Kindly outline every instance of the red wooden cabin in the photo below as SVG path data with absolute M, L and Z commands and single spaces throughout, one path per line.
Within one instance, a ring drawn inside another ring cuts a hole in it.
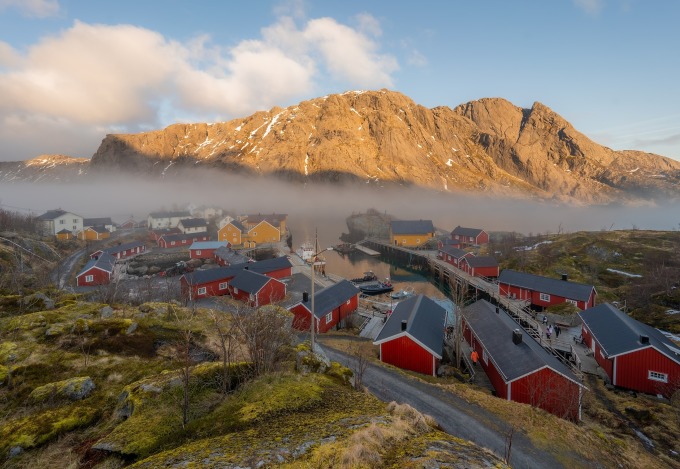
M 189 248 L 190 258 L 193 259 L 210 259 L 214 258 L 215 252 L 220 248 L 227 248 L 229 245 L 229 243 L 225 241 L 201 241 L 201 242 L 193 242 Z
M 93 286 L 102 285 L 110 283 L 114 272 L 115 260 L 112 256 L 107 253 L 102 253 L 95 258 L 91 258 L 81 271 L 76 276 L 77 286 Z
M 499 398 L 527 404 L 541 408 L 560 417 L 574 421 L 580 421 L 582 391 L 584 387 L 570 369 L 540 345 L 530 336 L 503 310 L 484 300 L 480 300 L 462 309 L 462 318 L 463 335 L 470 348 L 478 352 L 480 358 L 479 362 L 489 378 Z
M 461 260 L 459 268 L 470 275 L 477 277 L 484 277 L 495 278 L 499 276 L 499 266 L 497 260 L 490 256 L 467 256 Z
M 438 257 L 444 261 L 460 269 L 460 263 L 463 258 L 468 257 L 475 256 L 471 253 L 456 247 L 451 246 L 446 246 L 440 247 L 438 253 Z
M 680 387 L 680 347 L 672 342 L 658 330 L 636 320 L 609 304 L 606 303 L 579 313 L 582 320 L 582 335 L 584 342 L 592 351 L 597 362 L 605 371 L 613 385 L 649 394 L 660 394 L 668 398 Z
M 253 307 L 263 306 L 271 303 L 275 303 L 284 299 L 286 295 L 286 285 L 282 282 L 278 280 L 259 273 L 248 270 L 243 270 L 229 282 L 229 292 L 233 298 L 244 302 Z
M 129 258 L 145 252 L 146 250 L 146 245 L 139 241 L 135 241 L 113 246 L 100 250 L 96 251 L 89 256 L 93 258 L 99 257 L 102 253 L 106 253 L 118 260 Z
M 346 319 L 358 308 L 358 299 L 360 291 L 355 285 L 345 279 L 333 285 L 325 288 L 315 293 L 314 300 L 315 332 L 320 333 L 326 332 L 335 326 L 342 327 Z M 303 301 L 288 308 L 294 314 L 293 327 L 298 330 L 305 331 L 310 331 L 311 303 L 309 298 L 303 296 Z
M 488 244 L 489 240 L 489 235 L 483 229 L 473 228 L 468 228 L 457 226 L 451 233 L 451 239 L 460 242 L 461 245 L 479 245 Z
M 168 248 L 187 247 L 196 242 L 201 242 L 208 241 L 209 237 L 207 232 L 200 232 L 202 233 L 176 234 L 167 234 L 160 237 L 158 241 L 159 248 Z
M 435 376 L 443 353 L 446 316 L 446 310 L 429 298 L 421 294 L 400 302 L 394 309 L 373 343 L 380 346 L 380 360 L 398 367 L 425 374 Z
M 594 286 L 568 281 L 567 276 L 563 275 L 561 280 L 510 270 L 505 268 L 498 277 L 499 295 L 529 302 L 535 309 L 542 310 L 547 307 L 561 303 L 568 302 L 583 310 L 594 306 L 597 293 Z

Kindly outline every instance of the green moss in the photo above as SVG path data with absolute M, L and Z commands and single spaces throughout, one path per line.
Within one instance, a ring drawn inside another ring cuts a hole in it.
M 0 425 L 0 455 L 6 456 L 10 449 L 18 446 L 24 449 L 28 449 L 39 446 L 66 432 L 89 425 L 99 417 L 99 410 L 92 407 L 73 405 L 39 412 L 23 418 L 10 420 Z
M 326 374 L 333 377 L 338 378 L 341 382 L 345 384 L 349 384 L 353 374 L 352 370 L 347 367 L 343 366 L 336 362 L 331 362 L 331 367 L 327 370 Z
M 47 384 L 36 388 L 31 392 L 30 397 L 34 402 L 41 402 L 56 398 L 77 400 L 85 397 L 94 389 L 94 385 L 90 377 L 77 377 L 61 381 Z

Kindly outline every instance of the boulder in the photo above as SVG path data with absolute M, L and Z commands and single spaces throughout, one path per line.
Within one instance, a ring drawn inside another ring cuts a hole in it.
M 55 305 L 55 301 L 44 294 L 39 292 L 24 297 L 21 301 L 23 305 L 29 308 L 29 310 L 35 311 L 48 310 L 54 309 Z
M 110 318 L 113 314 L 113 310 L 110 306 L 106 306 L 102 308 L 101 308 L 99 312 L 100 312 L 100 317 L 103 318 Z
M 325 355 L 318 353 L 313 353 L 310 351 L 303 350 L 298 352 L 296 356 L 296 370 L 302 374 L 315 373 L 326 373 L 331 365 L 330 360 Z
M 34 401 L 41 402 L 57 398 L 65 398 L 71 400 L 81 400 L 90 395 L 96 387 L 94 381 L 89 377 L 77 377 L 61 381 L 51 383 L 35 388 L 31 393 L 29 397 Z
M 137 329 L 138 327 L 138 323 L 136 322 L 132 322 L 126 331 L 126 335 L 130 335 L 134 333 Z

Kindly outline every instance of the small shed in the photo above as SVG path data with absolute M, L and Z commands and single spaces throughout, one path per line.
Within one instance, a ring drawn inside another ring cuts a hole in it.
M 444 308 L 426 296 L 421 294 L 402 301 L 396 306 L 373 343 L 380 346 L 380 360 L 398 367 L 425 374 L 435 376 L 443 353 L 447 312 Z
M 243 270 L 241 267 L 221 267 L 205 270 L 199 270 L 189 273 L 184 274 L 180 277 L 180 281 L 182 296 L 190 300 L 195 300 L 207 297 L 228 295 L 229 291 L 228 286 L 230 281 Z
M 459 248 L 447 245 L 440 248 L 438 252 L 438 257 L 444 261 L 460 269 L 460 263 L 463 258 L 468 257 L 474 256 L 474 254 Z
M 90 259 L 81 271 L 76 276 L 77 286 L 95 286 L 108 284 L 112 279 L 116 260 L 109 253 L 102 253 L 98 256 Z
M 477 277 L 482 277 L 495 278 L 499 276 L 499 265 L 496 259 L 491 256 L 468 256 L 461 260 L 459 268 L 470 275 Z
M 193 259 L 210 259 L 214 258 L 215 252 L 220 248 L 228 248 L 229 243 L 225 241 L 201 241 L 192 243 L 189 248 L 190 258 Z
M 81 230 L 77 235 L 78 239 L 83 240 L 92 241 L 108 239 L 110 237 L 110 233 L 105 227 L 101 226 L 89 226 Z
M 464 245 L 481 245 L 488 244 L 489 240 L 489 236 L 487 232 L 482 229 L 457 226 L 451 233 L 451 239 L 459 242 Z
M 511 298 L 528 301 L 534 309 L 542 310 L 547 307 L 566 302 L 570 303 L 583 310 L 594 306 L 597 293 L 593 285 L 583 284 L 570 281 L 565 273 L 561 279 L 557 279 L 535 275 L 508 269 L 503 269 L 498 278 L 499 294 Z
M 582 335 L 584 342 L 592 351 L 597 362 L 605 371 L 613 385 L 649 394 L 660 394 L 669 398 L 680 386 L 680 346 L 676 345 L 657 329 L 636 320 L 609 304 L 605 303 L 578 313 L 582 320 Z

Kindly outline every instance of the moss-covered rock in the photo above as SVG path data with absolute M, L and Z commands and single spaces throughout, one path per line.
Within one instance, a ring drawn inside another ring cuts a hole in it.
M 31 392 L 30 397 L 34 402 L 43 402 L 48 400 L 61 398 L 75 401 L 84 399 L 92 393 L 96 387 L 94 381 L 89 377 L 77 377 L 44 385 L 36 388 Z
M 53 439 L 62 434 L 74 429 L 90 425 L 99 417 L 99 410 L 93 407 L 73 405 L 69 405 L 36 413 L 25 417 L 6 421 L 0 425 L 0 455 L 7 457 L 11 449 L 18 448 L 25 450 L 39 446 Z
M 354 374 L 351 369 L 340 364 L 336 362 L 331 362 L 331 366 L 329 368 L 326 372 L 327 375 L 332 376 L 340 380 L 344 384 L 351 385 Z

